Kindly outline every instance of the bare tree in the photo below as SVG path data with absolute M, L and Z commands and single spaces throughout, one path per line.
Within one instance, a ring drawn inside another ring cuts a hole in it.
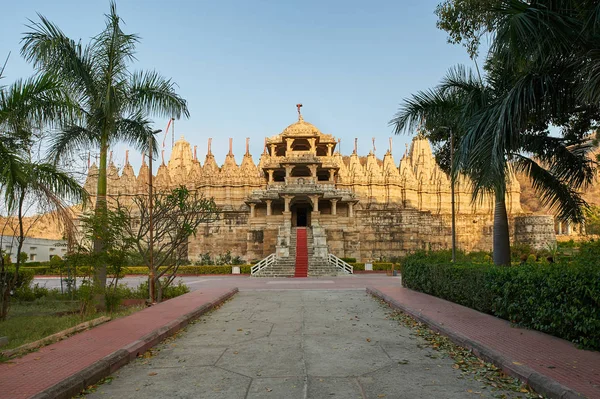
M 144 195 L 137 195 L 132 197 L 118 198 L 116 202 L 118 211 L 128 215 L 124 233 L 135 246 L 145 264 L 149 269 L 149 278 L 153 279 L 154 284 L 148 284 L 155 287 L 155 293 L 149 292 L 149 297 L 161 302 L 163 290 L 169 286 L 176 277 L 179 266 L 188 262 L 187 249 L 188 239 L 195 234 L 201 225 L 213 223 L 219 219 L 219 211 L 213 199 L 204 198 L 202 194 L 195 191 L 191 191 L 183 186 L 170 191 L 158 192 L 153 195 L 153 206 L 152 223 L 150 221 L 149 204 L 149 197 Z M 152 224 L 154 232 L 152 258 L 151 263 L 149 232 Z

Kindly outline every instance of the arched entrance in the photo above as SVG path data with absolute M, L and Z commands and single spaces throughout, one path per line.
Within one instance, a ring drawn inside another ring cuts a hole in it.
M 310 201 L 306 198 L 293 199 L 290 208 L 292 215 L 292 227 L 309 227 L 311 224 L 311 218 L 312 206 Z

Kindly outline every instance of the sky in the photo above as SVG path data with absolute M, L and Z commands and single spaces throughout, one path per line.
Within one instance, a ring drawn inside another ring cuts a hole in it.
M 350 154 L 357 137 L 359 155 L 369 154 L 374 136 L 377 156 L 382 158 L 388 148 L 388 138 L 393 136 L 395 161 L 399 162 L 412 135 L 394 136 L 389 123 L 402 101 L 414 93 L 435 86 L 451 66 L 458 64 L 473 65 L 462 46 L 447 44 L 447 34 L 436 28 L 435 6 L 442 0 L 396 1 L 312 0 L 194 1 L 118 0 L 117 5 L 118 14 L 124 21 L 123 31 L 138 34 L 141 38 L 131 70 L 155 70 L 177 83 L 179 94 L 188 101 L 190 119 L 175 121 L 175 141 L 182 135 L 193 145 L 198 145 L 198 157 L 203 163 L 209 137 L 213 137 L 212 152 L 220 164 L 228 151 L 228 138 L 233 138 L 233 151 L 239 164 L 244 153 L 245 139 L 250 137 L 250 151 L 256 164 L 263 148 L 264 138 L 278 134 L 297 119 L 296 103 L 303 103 L 302 116 L 322 131 L 341 139 L 341 154 Z M 11 53 L 1 84 L 9 84 L 16 79 L 30 76 L 34 69 L 20 57 L 20 41 L 30 20 L 39 21 L 38 13 L 55 23 L 70 37 L 86 43 L 104 28 L 110 2 L 94 0 L 23 0 L 4 2 L 0 27 L 0 59 Z M 120 144 L 113 147 L 115 164 L 123 165 L 127 146 Z M 141 162 L 141 155 L 131 151 L 130 160 L 136 171 Z M 168 119 L 153 118 L 155 128 L 165 130 Z M 171 137 L 167 137 L 164 157 L 169 158 Z

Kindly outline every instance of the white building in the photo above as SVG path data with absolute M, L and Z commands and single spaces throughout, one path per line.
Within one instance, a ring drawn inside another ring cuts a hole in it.
M 21 250 L 29 256 L 27 262 L 36 262 L 49 261 L 55 254 L 62 258 L 63 258 L 67 251 L 67 244 L 66 240 L 56 240 L 26 237 Z M 16 256 L 18 244 L 17 237 L 11 236 L 0 236 L 0 248 L 4 254 L 10 254 L 12 263 L 16 262 Z

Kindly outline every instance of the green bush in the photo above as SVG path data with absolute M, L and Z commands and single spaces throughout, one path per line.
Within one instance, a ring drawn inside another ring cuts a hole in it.
M 352 264 L 350 263 L 355 263 L 357 262 L 356 258 L 349 257 L 345 257 L 343 258 L 339 258 L 342 260 L 347 263 Z
M 15 284 L 12 288 L 14 292 L 21 289 L 30 287 L 33 280 L 34 276 L 33 272 L 20 268 Z M 14 277 L 15 272 L 15 268 L 9 267 L 2 273 L 6 275 L 0 277 L 4 277 L 7 279 L 4 281 L 11 281 Z
M 209 265 L 207 266 L 180 266 L 177 273 L 179 275 L 192 275 L 215 274 L 232 274 L 232 265 Z M 123 273 L 131 275 L 148 275 L 148 268 L 145 266 L 130 266 L 123 268 Z M 251 265 L 240 265 L 241 273 L 245 273 L 249 274 L 250 272 Z M 158 269 L 161 271 L 166 268 L 162 267 Z
M 402 266 L 403 284 L 407 287 L 449 300 L 505 319 L 525 327 L 531 328 L 569 340 L 588 348 L 600 349 L 600 243 L 582 244 L 582 253 L 570 262 L 550 263 L 525 263 L 517 266 L 507 267 L 464 261 L 452 264 L 447 254 L 419 252 L 407 257 Z

